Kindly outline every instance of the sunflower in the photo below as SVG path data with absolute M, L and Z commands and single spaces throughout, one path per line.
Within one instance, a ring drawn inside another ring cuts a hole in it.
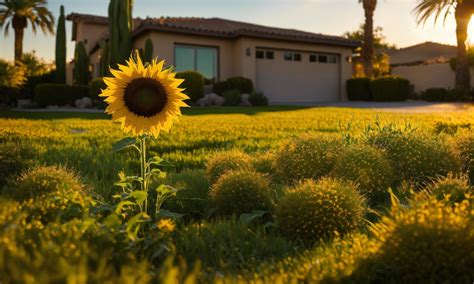
M 175 78 L 176 73 L 174 73 L 169 69 L 164 69 L 164 61 L 153 60 L 150 64 L 144 65 L 137 52 L 136 60 L 133 56 L 128 60 L 126 65 L 118 65 L 119 69 L 110 69 L 111 73 L 114 77 L 107 77 L 103 79 L 107 87 L 100 96 L 105 97 L 105 101 L 108 105 L 105 112 L 112 115 L 112 120 L 121 122 L 122 127 L 125 132 L 137 136 L 149 134 L 155 137 L 157 137 L 161 131 L 168 131 L 181 114 L 180 107 L 188 107 L 188 105 L 183 101 L 190 98 L 183 93 L 184 89 L 178 87 L 184 80 Z

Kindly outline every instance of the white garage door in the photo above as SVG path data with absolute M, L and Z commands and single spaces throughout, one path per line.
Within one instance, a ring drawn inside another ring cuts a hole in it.
M 256 84 L 257 90 L 263 92 L 268 97 L 271 104 L 309 104 L 323 102 L 340 101 L 340 59 L 338 55 L 321 53 L 315 53 L 288 51 L 273 50 L 269 49 L 257 49 L 256 56 L 257 67 Z

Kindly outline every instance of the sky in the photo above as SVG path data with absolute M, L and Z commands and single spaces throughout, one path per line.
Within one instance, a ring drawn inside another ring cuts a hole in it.
M 331 35 L 341 35 L 345 32 L 355 30 L 364 20 L 364 14 L 362 6 L 357 0 L 167 0 L 135 0 L 134 17 L 186 16 L 201 17 L 217 17 L 283 28 L 290 28 Z M 442 21 L 435 25 L 432 20 L 423 25 L 417 25 L 413 10 L 416 4 L 417 0 L 379 0 L 374 19 L 375 25 L 383 28 L 387 41 L 400 47 L 404 47 L 427 41 L 431 41 L 454 45 L 456 43 L 454 15 L 450 15 L 444 25 Z M 48 7 L 57 19 L 60 5 L 65 5 L 66 14 L 74 12 L 101 15 L 107 15 L 108 0 L 48 0 Z M 24 52 L 34 51 L 48 62 L 54 59 L 54 36 L 46 36 L 39 32 L 35 36 L 29 28 L 25 33 L 24 46 Z M 0 58 L 11 60 L 13 56 L 13 31 L 9 31 L 9 37 L 0 32 Z M 73 58 L 74 44 L 71 40 L 72 27 L 71 23 L 67 21 L 68 58 Z M 474 38 L 474 20 L 469 29 Z

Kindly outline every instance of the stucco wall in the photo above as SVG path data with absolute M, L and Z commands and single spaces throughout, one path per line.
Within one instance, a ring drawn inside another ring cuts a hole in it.
M 445 88 L 447 89 L 454 88 L 455 84 L 455 74 L 450 67 L 449 63 L 441 63 L 439 64 L 435 64 L 412 66 L 401 66 L 392 68 L 392 74 L 403 77 L 409 80 L 414 87 L 416 92 L 423 91 L 429 88 Z M 474 87 L 474 69 L 471 67 L 471 83 Z
M 104 33 L 108 31 L 107 25 L 89 24 L 91 23 L 78 22 L 76 32 L 76 42 L 82 41 L 85 42 L 86 50 L 88 53 L 92 50 L 102 37 Z

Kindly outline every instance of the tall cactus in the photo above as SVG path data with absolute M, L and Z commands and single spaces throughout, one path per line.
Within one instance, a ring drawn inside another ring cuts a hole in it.
M 100 75 L 102 77 L 110 75 L 108 73 L 108 66 L 109 48 L 108 43 L 102 40 L 99 45 L 100 45 L 101 53 L 99 68 L 99 77 Z
M 66 35 L 65 18 L 65 14 L 64 7 L 65 6 L 61 5 L 60 10 L 60 16 L 58 20 L 57 30 L 56 35 L 56 46 L 55 55 L 56 75 L 56 79 L 57 83 L 66 83 Z
M 89 58 L 84 44 L 82 41 L 77 43 L 75 51 L 74 66 L 74 84 L 81 85 L 87 85 L 89 81 L 90 76 L 89 67 Z
M 145 46 L 144 53 L 143 57 L 146 62 L 151 62 L 153 59 L 153 43 L 151 39 L 149 38 L 148 37 L 145 43 Z
M 124 63 L 126 59 L 130 56 L 132 48 L 131 33 L 133 26 L 132 12 L 133 0 L 110 0 L 109 7 L 109 23 L 108 21 L 109 29 L 109 62 L 110 66 L 115 67 L 119 63 Z

